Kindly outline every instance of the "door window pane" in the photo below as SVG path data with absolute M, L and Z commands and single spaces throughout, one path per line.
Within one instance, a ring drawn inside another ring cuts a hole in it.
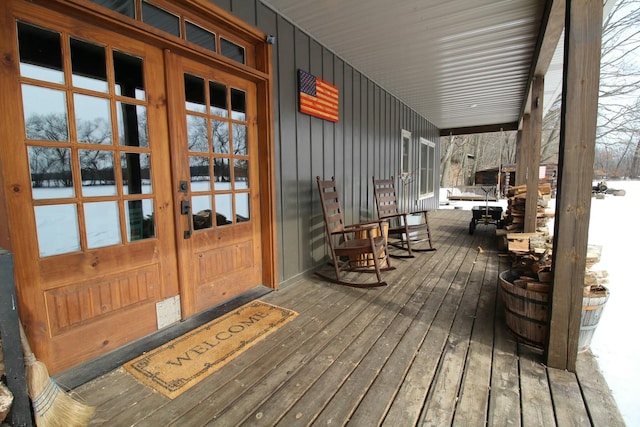
M 220 154 L 229 154 L 229 126 L 228 122 L 215 120 L 211 120 L 212 131 L 213 145 L 213 152 Z
M 237 89 L 231 88 L 231 100 L 232 114 L 232 118 L 236 120 L 246 120 L 246 96 L 245 92 Z
M 250 206 L 249 193 L 236 193 L 236 222 L 245 222 L 250 220 Z
M 216 51 L 215 34 L 199 26 L 185 20 L 185 29 L 186 31 L 185 38 L 189 41 L 214 52 Z
M 234 189 L 248 189 L 249 177 L 248 160 L 236 159 L 234 162 L 234 178 L 235 182 Z
M 235 155 L 247 155 L 247 125 L 233 124 L 233 147 Z
M 210 161 L 209 157 L 192 156 L 188 158 L 190 163 L 191 189 L 192 192 L 199 191 L 207 191 L 211 190 L 210 180 L 211 182 L 210 173 Z
M 106 65 L 105 48 L 100 46 L 72 38 L 70 40 L 72 71 L 72 81 L 74 86 L 91 90 L 103 92 L 108 92 Z
M 215 158 L 214 162 L 215 188 L 217 190 L 226 190 L 230 189 L 230 184 L 231 180 L 229 166 L 229 159 L 221 158 Z
M 211 108 L 211 114 L 221 117 L 228 117 L 227 98 L 227 87 L 223 84 L 211 81 L 209 83 L 210 100 Z
M 32 195 L 33 199 L 49 199 L 74 197 L 75 194 L 73 184 L 71 168 L 71 150 L 68 148 L 58 148 L 30 146 L 28 150 L 32 185 Z
M 221 226 L 228 225 L 233 223 L 233 217 L 232 194 L 219 194 L 215 196 L 216 210 L 216 225 Z
M 61 45 L 59 33 L 43 29 L 24 23 L 18 21 L 17 26 L 20 61 L 20 72 L 22 76 L 49 82 L 61 84 L 64 83 L 64 77 Z
M 84 197 L 105 196 L 117 195 L 115 184 L 114 163 L 113 152 L 102 150 L 79 150 L 82 181 L 82 194 Z
M 65 93 L 61 91 L 28 85 L 22 85 L 23 107 L 27 139 L 38 140 L 61 141 L 69 141 L 69 136 Z
M 141 100 L 146 99 L 143 69 L 143 61 L 141 58 L 117 51 L 113 51 L 113 61 L 115 81 L 115 89 L 117 95 L 124 96 Z
M 204 79 L 199 77 L 188 74 L 184 74 L 186 109 L 189 111 L 204 113 L 206 112 L 205 87 Z
M 123 185 L 123 194 L 127 195 L 136 194 L 152 194 L 152 185 L 150 167 L 150 154 L 146 153 L 120 153 L 122 173 Z
M 84 209 L 85 221 L 87 236 L 87 243 L 89 249 L 113 245 L 121 243 L 120 226 L 119 211 L 117 202 L 113 201 L 106 202 L 84 203 Z
M 149 146 L 147 127 L 147 120 L 146 107 L 141 105 L 137 105 L 120 102 L 116 102 L 116 106 L 118 126 L 118 137 L 120 145 L 148 148 Z
M 193 228 L 196 230 L 211 228 L 213 223 L 212 214 L 212 201 L 211 196 L 207 195 L 201 196 L 192 196 Z
M 141 200 L 130 200 L 125 202 L 125 209 L 127 236 L 128 242 L 151 238 L 155 237 L 155 223 L 153 201 L 152 199 L 143 199 Z
M 85 95 L 74 94 L 74 106 L 76 121 L 76 130 L 78 142 L 97 144 L 112 145 L 112 136 L 111 117 L 108 100 L 103 98 L 94 97 Z
M 61 205 L 34 206 L 39 253 L 41 257 L 49 256 L 79 251 L 80 249 L 80 243 L 76 205 L 74 204 L 65 204 Z
M 208 134 L 206 118 L 192 115 L 187 115 L 187 126 L 188 150 L 194 152 L 209 152 L 208 141 Z
M 160 8 L 145 1 L 142 1 L 142 21 L 161 30 L 178 37 L 180 37 L 180 18 Z

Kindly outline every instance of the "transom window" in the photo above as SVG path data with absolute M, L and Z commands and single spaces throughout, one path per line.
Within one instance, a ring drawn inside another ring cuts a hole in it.
M 432 197 L 434 195 L 435 187 L 435 143 L 432 142 L 423 138 L 420 138 L 420 153 L 419 157 L 420 165 L 420 169 L 419 180 L 420 184 L 419 188 L 420 198 Z
M 144 0 L 90 0 L 92 2 L 129 17 L 145 23 L 174 36 L 182 39 L 243 64 L 252 65 L 247 63 L 247 47 L 233 41 L 228 37 L 218 36 L 219 31 L 209 28 L 204 24 L 195 23 L 193 19 L 187 17 L 173 10 L 172 5 L 163 3 Z
M 23 22 L 17 22 L 25 140 L 31 178 L 31 188 L 40 257 L 44 257 L 155 238 L 154 191 L 151 178 L 152 159 L 147 129 L 147 106 L 144 75 L 144 62 L 142 58 L 109 47 Z

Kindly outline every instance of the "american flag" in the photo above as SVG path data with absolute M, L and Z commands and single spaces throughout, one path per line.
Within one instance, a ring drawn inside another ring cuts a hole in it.
M 302 70 L 298 70 L 299 86 L 299 106 L 300 112 L 334 122 L 338 122 L 339 117 L 338 112 L 339 99 L 338 94 L 338 88 Z

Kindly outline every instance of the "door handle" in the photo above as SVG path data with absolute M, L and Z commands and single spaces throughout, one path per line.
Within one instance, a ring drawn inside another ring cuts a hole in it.
M 188 230 L 184 230 L 184 239 L 188 239 L 191 237 L 193 229 L 192 223 L 191 206 L 188 200 L 182 200 L 181 203 L 181 214 L 183 215 L 187 215 L 188 226 Z

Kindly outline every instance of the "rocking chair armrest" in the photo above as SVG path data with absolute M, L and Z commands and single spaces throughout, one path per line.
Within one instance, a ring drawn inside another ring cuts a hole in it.
M 424 210 L 418 210 L 405 213 L 408 215 L 424 214 L 428 213 L 428 210 L 426 209 L 422 209 Z
M 354 232 L 372 230 L 380 227 L 380 223 L 383 221 L 371 221 L 365 222 L 355 224 L 345 225 L 343 230 L 348 233 L 352 233 Z
M 405 218 L 409 214 L 405 212 L 398 212 L 400 213 L 396 213 L 386 214 L 381 217 L 380 220 L 385 220 L 402 217 Z

